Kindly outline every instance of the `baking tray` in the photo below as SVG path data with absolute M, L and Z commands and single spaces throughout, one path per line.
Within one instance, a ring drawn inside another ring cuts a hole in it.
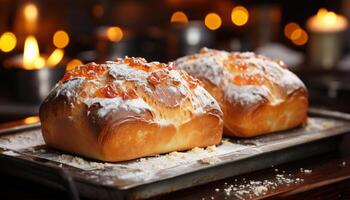
M 309 109 L 308 126 L 250 139 L 224 138 L 223 142 L 219 145 L 206 148 L 197 148 L 183 152 L 177 152 L 124 162 L 108 163 L 91 160 L 45 147 L 41 134 L 39 126 L 32 126 L 28 128 L 16 127 L 8 130 L 2 130 L 0 136 L 0 168 L 2 172 L 25 178 L 60 189 L 66 190 L 71 199 L 76 199 L 80 196 L 102 199 L 143 199 L 191 187 L 232 176 L 254 171 L 275 165 L 314 155 L 336 150 L 342 135 L 350 131 L 350 115 L 342 113 L 316 109 Z

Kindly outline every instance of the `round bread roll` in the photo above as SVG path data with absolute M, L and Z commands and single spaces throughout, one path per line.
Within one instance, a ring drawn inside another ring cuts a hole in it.
M 200 85 L 198 80 L 193 78 L 183 71 L 179 70 L 173 70 L 173 64 L 168 65 L 156 62 L 147 63 L 144 58 L 123 58 L 101 64 L 92 63 L 79 66 L 73 70 L 67 71 L 63 78 L 52 91 L 40 107 L 40 117 L 43 137 L 47 145 L 59 149 L 92 158 L 105 161 L 122 161 L 174 151 L 178 151 L 218 144 L 221 140 L 223 129 L 223 114 L 216 100 Z
M 307 89 L 299 78 L 287 69 L 284 63 L 280 61 L 275 61 L 266 57 L 249 52 L 243 53 L 231 53 L 224 51 L 215 50 L 204 48 L 197 54 L 191 55 L 180 58 L 174 62 L 177 67 L 186 71 L 191 75 L 199 79 L 204 83 L 205 87 L 214 97 L 219 103 L 221 108 L 224 113 L 224 124 L 225 130 L 224 134 L 232 136 L 245 137 L 250 137 L 273 132 L 289 129 L 305 123 L 307 119 L 308 95 Z

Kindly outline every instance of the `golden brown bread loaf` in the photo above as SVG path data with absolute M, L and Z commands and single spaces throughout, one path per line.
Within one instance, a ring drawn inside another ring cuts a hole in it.
M 173 69 L 173 64 L 168 65 L 155 62 L 149 63 L 141 58 L 126 58 L 99 64 L 92 63 L 80 66 L 68 72 L 52 91 L 40 107 L 40 118 L 42 125 L 42 131 L 44 139 L 47 145 L 69 152 L 75 153 L 92 158 L 107 161 L 122 161 L 152 155 L 218 144 L 221 140 L 223 128 L 223 114 L 217 102 L 205 89 L 198 85 L 199 81 L 193 78 L 183 71 Z
M 248 137 L 289 129 L 297 126 L 306 122 L 307 118 L 308 98 L 307 89 L 299 78 L 287 69 L 284 63 L 275 61 L 263 56 L 248 52 L 244 53 L 230 53 L 228 52 L 204 48 L 197 54 L 191 55 L 180 58 L 174 62 L 177 67 L 186 71 L 191 75 L 199 79 L 204 83 L 204 87 L 210 92 L 219 103 L 221 108 L 224 113 L 225 134 L 233 136 Z

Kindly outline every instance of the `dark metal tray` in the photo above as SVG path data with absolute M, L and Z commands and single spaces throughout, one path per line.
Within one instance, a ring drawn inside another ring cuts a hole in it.
M 67 190 L 72 198 L 76 198 L 80 195 L 92 198 L 107 199 L 142 199 L 210 182 L 228 177 L 261 169 L 271 166 L 318 154 L 336 150 L 339 139 L 345 133 L 350 132 L 350 115 L 342 113 L 315 109 L 310 109 L 308 123 L 305 127 L 249 139 L 224 138 L 222 144 L 203 149 L 199 148 L 184 152 L 174 152 L 169 154 L 139 159 L 127 162 L 107 163 L 91 160 L 68 154 L 55 150 L 46 147 L 41 136 L 40 127 L 32 126 L 28 128 L 15 128 L 0 131 L 0 170 L 7 173 L 26 178 L 54 187 Z

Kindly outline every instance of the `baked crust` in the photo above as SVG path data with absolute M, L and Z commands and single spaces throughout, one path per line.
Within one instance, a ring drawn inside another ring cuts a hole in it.
M 99 64 L 91 63 L 66 72 L 61 82 L 58 83 L 40 107 L 40 118 L 42 125 L 43 138 L 48 146 L 96 159 L 106 161 L 122 161 L 174 151 L 186 150 L 196 147 L 203 147 L 217 144 L 221 141 L 223 128 L 223 114 L 217 102 L 206 90 L 199 85 L 199 81 L 180 70 L 173 70 L 173 64 L 168 65 L 155 62 L 149 63 L 145 60 L 140 58 L 126 58 Z
M 186 71 L 191 75 L 201 80 L 204 84 L 205 89 L 219 102 L 221 108 L 224 113 L 225 134 L 231 136 L 246 137 L 250 137 L 274 132 L 293 128 L 306 123 L 307 118 L 308 98 L 308 93 L 306 88 L 300 79 L 287 69 L 284 63 L 280 61 L 275 61 L 266 57 L 249 52 L 243 53 L 232 53 L 204 48 L 199 53 L 183 57 L 174 62 L 177 67 Z

